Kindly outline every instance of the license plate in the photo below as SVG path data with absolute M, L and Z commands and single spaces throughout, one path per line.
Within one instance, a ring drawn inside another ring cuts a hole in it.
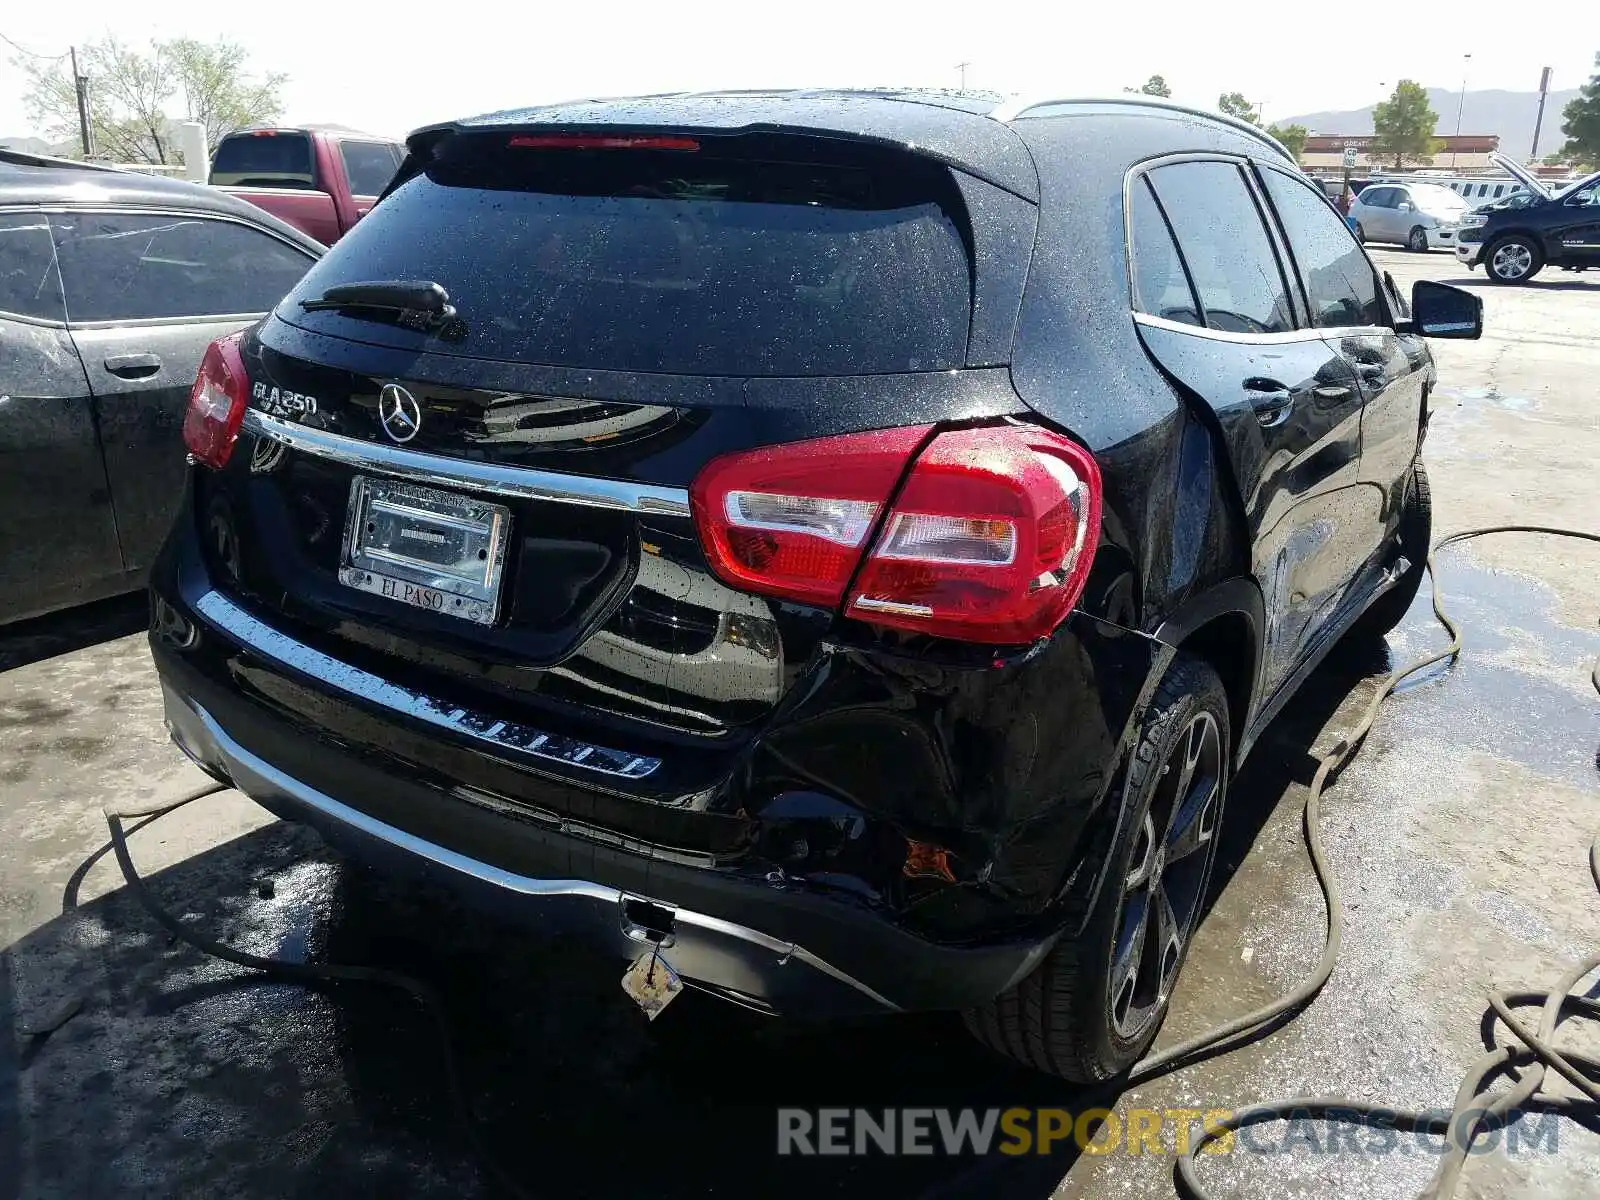
M 357 475 L 352 481 L 339 580 L 348 586 L 418 608 L 482 624 L 492 624 L 498 615 L 501 581 L 510 523 L 509 508 L 457 493 Z

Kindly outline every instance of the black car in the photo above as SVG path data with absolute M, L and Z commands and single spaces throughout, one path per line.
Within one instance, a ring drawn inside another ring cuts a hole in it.
M 951 97 L 810 92 L 702 94 L 508 112 L 417 131 L 390 192 L 262 324 L 208 354 L 189 413 L 190 493 L 154 572 L 152 645 L 176 742 L 203 768 L 360 855 L 437 873 L 529 917 L 587 926 L 596 944 L 745 1006 L 790 1014 L 958 1008 L 993 1047 L 1070 1078 L 1101 1078 L 1127 1065 L 1152 1039 L 1203 903 L 1229 776 L 1286 698 L 1348 629 L 1379 635 L 1404 614 L 1423 571 L 1430 510 L 1420 455 L 1432 361 L 1417 335 L 1478 336 L 1476 297 L 1422 282 L 1407 317 L 1337 213 L 1276 142 L 1247 124 L 1145 100 L 1061 101 L 1009 112 Z
M 1473 268 L 1482 264 L 1490 281 L 1500 284 L 1527 283 L 1547 265 L 1579 270 L 1600 266 L 1600 172 L 1553 190 L 1509 160 L 1499 159 L 1529 190 L 1498 205 L 1478 209 L 1461 220 L 1456 249 L 1458 260 Z
M 271 309 L 324 250 L 311 239 L 251 206 L 197 185 L 0 150 L 0 623 L 142 587 L 146 570 L 169 529 L 184 486 L 184 457 L 179 432 L 200 360 L 214 338 L 247 326 Z

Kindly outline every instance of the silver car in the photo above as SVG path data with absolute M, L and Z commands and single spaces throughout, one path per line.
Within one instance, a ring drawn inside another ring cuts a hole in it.
M 1355 198 L 1348 213 L 1361 241 L 1399 244 L 1418 252 L 1434 248 L 1455 248 L 1458 223 L 1471 207 L 1457 193 L 1442 185 L 1427 183 L 1389 184 L 1371 184 Z

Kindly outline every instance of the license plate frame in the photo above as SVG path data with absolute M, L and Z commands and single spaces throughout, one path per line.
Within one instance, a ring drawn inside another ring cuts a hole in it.
M 482 625 L 493 625 L 499 617 L 505 559 L 511 525 L 511 510 L 506 506 L 465 494 L 386 478 L 356 474 L 351 482 L 338 578 L 344 585 L 426 611 Z

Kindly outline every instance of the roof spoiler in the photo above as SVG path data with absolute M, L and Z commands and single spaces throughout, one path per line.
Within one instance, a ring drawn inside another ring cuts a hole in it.
M 126 174 L 119 168 L 106 164 L 67 159 L 0 147 L 0 161 L 17 165 L 26 166 L 101 171 Z

